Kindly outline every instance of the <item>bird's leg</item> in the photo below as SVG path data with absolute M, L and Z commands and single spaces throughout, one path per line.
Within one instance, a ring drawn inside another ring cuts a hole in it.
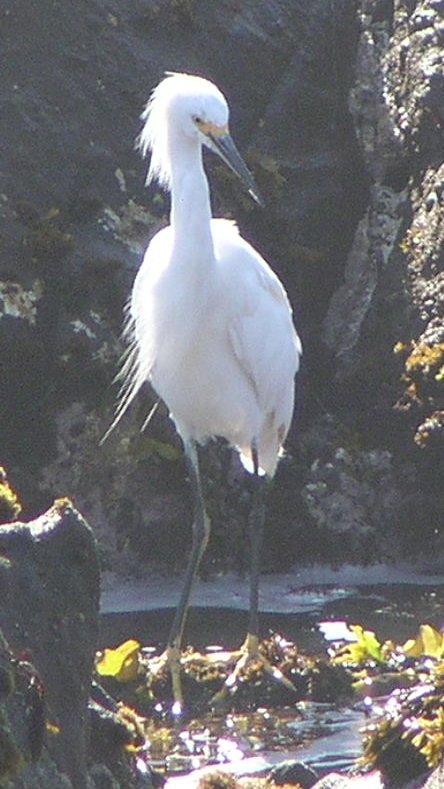
M 180 714 L 183 708 L 183 696 L 180 677 L 181 669 L 180 661 L 184 628 L 189 605 L 189 600 L 194 580 L 207 545 L 210 533 L 210 521 L 206 512 L 204 502 L 200 477 L 197 448 L 194 441 L 190 440 L 184 443 L 185 453 L 190 481 L 192 487 L 194 503 L 194 515 L 192 545 L 179 604 L 176 609 L 168 640 L 167 655 L 171 673 L 175 713 Z
M 259 467 L 256 446 L 252 446 L 252 453 L 254 468 L 254 473 L 251 480 L 253 486 L 252 505 L 249 517 L 250 549 L 250 588 L 249 617 L 247 641 L 251 639 L 258 641 L 259 635 L 259 619 L 258 615 L 259 597 L 259 577 L 265 518 L 265 507 L 264 492 L 267 478 L 259 476 Z
M 249 619 L 247 636 L 242 649 L 245 656 L 245 663 L 258 658 L 266 673 L 292 691 L 296 691 L 292 682 L 286 678 L 278 668 L 272 666 L 268 660 L 259 651 L 259 584 L 260 564 L 263 541 L 265 518 L 265 493 L 267 481 L 266 477 L 259 475 L 257 453 L 254 446 L 252 452 L 254 466 L 252 504 L 249 521 L 251 554 L 250 575 L 250 596 Z
M 250 566 L 250 591 L 248 629 L 245 641 L 241 648 L 240 656 L 234 668 L 225 681 L 223 688 L 213 698 L 213 703 L 222 702 L 229 692 L 235 690 L 238 683 L 239 676 L 248 664 L 254 661 L 258 661 L 266 673 L 285 686 L 289 691 L 297 692 L 292 682 L 286 678 L 280 670 L 273 666 L 259 650 L 259 585 L 260 565 L 265 519 L 265 491 L 267 482 L 266 477 L 260 475 L 256 446 L 252 445 L 252 452 L 254 473 L 250 479 L 253 487 L 252 496 L 252 504 L 249 517 L 250 549 L 251 553 Z

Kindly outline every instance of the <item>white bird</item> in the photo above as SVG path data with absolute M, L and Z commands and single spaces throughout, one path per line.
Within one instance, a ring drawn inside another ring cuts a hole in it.
M 182 596 L 175 615 L 166 651 L 171 669 L 176 712 L 181 710 L 180 659 L 184 627 L 192 584 L 209 537 L 210 525 L 204 506 L 196 446 L 218 435 L 238 450 L 244 467 L 259 481 L 261 475 L 273 476 L 292 417 L 294 400 L 294 381 L 302 351 L 293 323 L 291 308 L 283 285 L 259 253 L 240 234 L 235 222 L 212 218 L 209 189 L 202 158 L 202 145 L 217 153 L 244 182 L 252 197 L 261 202 L 253 179 L 232 140 L 228 130 L 229 110 L 224 96 L 214 84 L 200 77 L 186 74 L 169 74 L 154 90 L 142 116 L 144 124 L 138 143 L 143 155 L 152 153 L 147 182 L 156 181 L 171 194 L 171 224 L 158 232 L 150 242 L 134 284 L 129 308 L 128 325 L 129 351 L 121 372 L 123 383 L 114 427 L 145 381 L 149 381 L 161 399 L 166 403 L 184 446 L 195 503 L 192 546 Z M 255 500 L 252 539 L 250 614 L 245 653 L 247 658 L 258 651 L 258 581 L 263 512 L 259 492 Z

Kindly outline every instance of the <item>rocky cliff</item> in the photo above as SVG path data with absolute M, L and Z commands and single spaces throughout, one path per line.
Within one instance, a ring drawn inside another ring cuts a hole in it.
M 122 310 L 147 241 L 169 216 L 166 196 L 143 187 L 145 166 L 132 149 L 143 104 L 165 70 L 185 70 L 210 77 L 224 90 L 232 107 L 232 132 L 256 176 L 267 203 L 265 211 L 251 204 L 225 171 L 208 158 L 215 212 L 236 217 L 244 234 L 260 249 L 286 283 L 305 348 L 305 361 L 298 385 L 298 406 L 284 459 L 270 494 L 266 565 L 273 568 L 302 561 L 442 556 L 443 522 L 442 456 L 444 341 L 442 325 L 443 165 L 443 3 L 439 0 L 333 0 L 260 2 L 229 0 L 138 0 L 126 5 L 114 0 L 43 0 L 39 4 L 16 0 L 1 7 L 0 39 L 5 57 L 0 89 L 2 156 L 0 171 L 0 457 L 23 501 L 27 517 L 43 511 L 57 495 L 71 495 L 97 533 L 103 567 L 132 573 L 143 564 L 181 566 L 191 515 L 180 445 L 166 413 L 161 410 L 143 435 L 138 431 L 153 401 L 149 390 L 102 448 L 98 443 L 111 420 L 116 392 L 112 382 L 121 350 Z M 244 518 L 247 509 L 238 462 L 226 449 L 211 447 L 202 454 L 214 531 L 205 569 L 245 566 Z

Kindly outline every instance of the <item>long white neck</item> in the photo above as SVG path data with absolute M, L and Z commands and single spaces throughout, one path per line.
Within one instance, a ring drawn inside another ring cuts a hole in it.
M 211 208 L 208 183 L 203 166 L 201 144 L 197 139 L 188 139 L 182 136 L 169 139 L 169 148 L 171 167 L 171 214 L 170 221 L 176 238 L 181 245 L 183 254 L 187 248 L 192 252 L 200 251 L 205 254 L 213 253 L 213 245 L 210 226 L 211 214 Z

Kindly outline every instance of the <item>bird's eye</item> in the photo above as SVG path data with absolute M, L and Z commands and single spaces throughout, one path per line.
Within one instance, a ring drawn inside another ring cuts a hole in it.
M 203 122 L 201 117 L 197 115 L 194 115 L 193 117 L 193 121 L 198 125 L 202 123 Z

